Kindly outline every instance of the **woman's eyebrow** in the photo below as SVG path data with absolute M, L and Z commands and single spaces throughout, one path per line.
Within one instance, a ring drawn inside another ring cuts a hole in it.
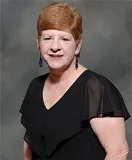
M 71 36 L 70 35 L 60 34 L 59 37 L 64 37 L 71 38 Z M 43 36 L 47 36 L 52 37 L 57 35 L 52 35 L 45 33 L 41 35 Z
M 43 35 L 43 36 L 47 35 L 48 36 L 52 36 L 50 35 L 45 33 L 41 35 Z
M 72 37 L 69 35 L 61 35 L 61 37 L 65 37 L 70 38 Z
M 41 35 L 44 37 L 44 36 L 53 37 L 52 35 L 46 34 Z

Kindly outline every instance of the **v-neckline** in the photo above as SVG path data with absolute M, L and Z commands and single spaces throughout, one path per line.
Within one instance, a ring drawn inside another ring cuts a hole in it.
M 42 86 L 41 95 L 42 103 L 44 108 L 48 111 L 53 110 L 51 109 L 55 108 L 56 105 L 63 99 L 64 99 L 64 97 L 69 93 L 67 92 L 71 92 L 70 91 L 74 86 L 83 76 L 88 70 L 89 72 L 89 69 L 87 69 L 83 71 L 72 84 L 68 89 L 67 91 L 66 89 L 66 91 L 53 105 L 49 108 L 46 107 L 45 102 L 43 96 L 43 92 L 45 84 L 45 82 L 49 74 L 50 73 L 47 73 L 42 84 L 44 84 Z

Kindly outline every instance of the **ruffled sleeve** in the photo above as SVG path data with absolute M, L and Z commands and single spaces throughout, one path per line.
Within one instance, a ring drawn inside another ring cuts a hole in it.
M 22 115 L 21 120 L 21 122 L 25 128 L 26 128 L 28 120 L 28 114 L 31 108 L 29 107 L 31 107 L 31 103 L 32 95 L 33 86 L 35 79 L 33 79 L 30 83 L 27 90 L 24 98 L 20 109 L 19 111 Z
M 29 139 L 30 139 L 28 135 L 28 128 L 30 128 L 28 121 L 29 123 L 29 114 L 28 114 L 30 110 L 31 104 L 32 91 L 34 80 L 34 78 L 30 83 L 27 90 L 24 98 L 20 109 L 19 112 L 22 114 L 21 119 L 21 124 L 25 127 L 26 131 L 24 137 L 23 137 L 25 141 L 29 144 Z
M 122 96 L 117 88 L 106 78 L 100 75 L 93 75 L 92 77 L 88 79 L 85 88 L 85 103 L 84 112 L 84 116 L 85 120 L 87 117 L 89 120 L 89 121 L 93 118 L 103 116 L 103 117 L 107 116 L 114 117 L 124 117 L 124 120 L 127 120 L 130 116 L 123 99 Z
M 23 100 L 21 107 L 19 111 L 22 114 L 21 119 L 21 124 L 25 127 L 26 131 L 24 137 L 23 137 L 24 139 L 28 144 L 32 150 L 33 151 L 34 151 L 39 155 L 40 155 L 42 151 L 42 147 L 43 145 L 41 139 L 41 131 L 43 122 L 41 114 L 37 108 L 38 108 L 37 102 L 38 98 L 36 98 L 38 94 L 39 83 L 38 82 L 36 78 L 34 78 L 30 83 L 28 87 L 27 91 Z M 38 115 L 40 115 L 40 118 L 38 118 Z

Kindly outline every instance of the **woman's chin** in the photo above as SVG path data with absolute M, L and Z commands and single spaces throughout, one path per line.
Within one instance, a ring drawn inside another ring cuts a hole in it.
M 49 64 L 51 65 L 48 64 L 49 68 L 53 70 L 58 70 L 66 67 L 63 66 L 65 65 L 63 65 L 59 64 L 61 65 L 57 64 L 51 64 L 53 65 Z

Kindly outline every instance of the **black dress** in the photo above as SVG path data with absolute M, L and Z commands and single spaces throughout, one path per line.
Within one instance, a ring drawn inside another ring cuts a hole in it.
M 26 129 L 24 139 L 29 145 L 32 151 L 32 160 L 48 160 L 46 159 L 55 160 L 104 160 L 106 153 L 104 149 L 101 145 L 97 137 L 94 133 L 91 127 L 89 122 L 92 118 L 97 117 L 101 114 L 104 116 L 119 117 L 124 117 L 124 120 L 127 120 L 130 116 L 125 105 L 121 95 L 117 89 L 108 79 L 103 76 L 96 73 L 90 70 L 87 70 L 82 73 L 67 91 L 60 100 L 53 105 L 50 109 L 46 109 L 43 100 L 42 93 L 45 80 L 49 73 L 46 74 L 33 79 L 29 86 L 21 107 L 20 113 L 22 113 L 21 122 Z

